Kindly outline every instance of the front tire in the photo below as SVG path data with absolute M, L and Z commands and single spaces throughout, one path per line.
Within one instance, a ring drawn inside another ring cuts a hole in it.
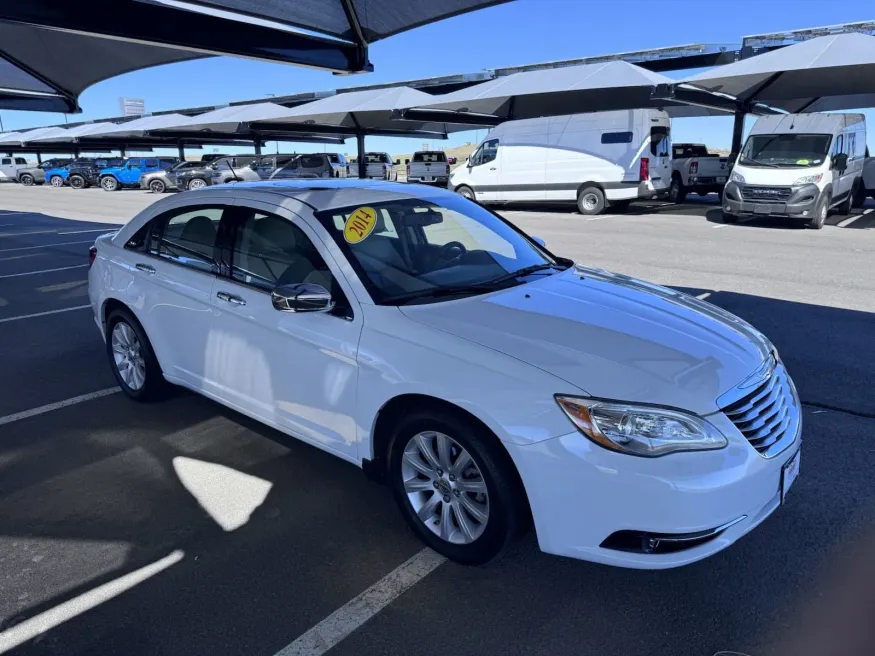
M 86 188 L 86 183 L 85 179 L 81 176 L 77 175 L 73 175 L 69 177 L 69 185 L 74 189 L 80 190 Z
M 458 194 L 467 199 L 476 202 L 476 197 L 475 193 L 472 189 L 465 185 L 459 187 L 455 190 Z
M 106 322 L 106 347 L 111 368 L 119 385 L 127 396 L 138 401 L 145 401 L 159 398 L 166 389 L 168 384 L 163 377 L 160 366 L 145 332 L 139 322 L 128 310 L 119 309 L 112 311 Z
M 64 181 L 62 177 L 58 175 L 53 175 L 49 181 L 51 186 L 56 188 L 60 188 L 64 186 Z
M 119 183 L 114 177 L 110 176 L 106 176 L 100 179 L 100 183 L 101 187 L 104 191 L 111 192 L 117 191 L 119 188 Z
M 823 228 L 828 215 L 831 198 L 830 193 L 824 193 L 817 204 L 815 211 L 815 216 L 810 219 L 808 224 L 810 228 L 819 230 Z
M 389 458 L 389 474 L 394 496 L 408 525 L 426 545 L 450 559 L 468 565 L 481 564 L 493 559 L 518 532 L 523 524 L 523 497 L 511 461 L 494 436 L 472 419 L 456 413 L 425 409 L 405 415 L 395 427 Z
M 597 215 L 604 211 L 606 205 L 606 201 L 604 193 L 599 187 L 591 186 L 580 191 L 577 202 L 578 208 L 581 214 L 588 215 Z
M 24 174 L 20 176 L 19 182 L 24 186 L 28 187 L 34 185 L 35 181 L 32 175 L 28 174 Z
M 187 187 L 188 190 L 193 190 L 205 188 L 207 185 L 206 181 L 200 178 L 194 178 L 188 182 Z

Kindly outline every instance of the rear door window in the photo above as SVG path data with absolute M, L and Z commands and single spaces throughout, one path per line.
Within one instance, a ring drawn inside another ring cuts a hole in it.
M 651 143 L 650 145 L 651 155 L 655 157 L 670 157 L 670 132 L 667 127 L 657 126 L 651 127 Z
M 633 133 L 629 131 L 625 131 L 623 132 L 618 132 L 602 133 L 601 138 L 601 144 L 627 144 L 632 142 L 633 137 Z
M 15 163 L 19 165 L 26 165 L 27 163 L 26 159 L 17 157 L 16 159 L 15 157 Z
M 10 158 L 3 158 L 0 162 L 3 165 L 11 165 L 12 163 L 12 159 Z

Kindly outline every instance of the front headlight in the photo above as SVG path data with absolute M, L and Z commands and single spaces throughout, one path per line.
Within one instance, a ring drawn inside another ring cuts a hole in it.
M 823 173 L 819 173 L 821 174 L 805 176 L 801 177 L 794 182 L 793 185 L 816 184 L 820 182 L 823 177 Z
M 742 184 L 746 183 L 744 176 L 738 173 L 734 172 L 732 172 L 730 177 L 730 181 L 731 181 Z
M 675 410 L 568 396 L 556 395 L 556 400 L 560 407 L 579 430 L 595 443 L 608 449 L 637 456 L 656 457 L 679 451 L 695 451 L 719 449 L 727 445 L 727 439 L 709 422 L 698 416 Z

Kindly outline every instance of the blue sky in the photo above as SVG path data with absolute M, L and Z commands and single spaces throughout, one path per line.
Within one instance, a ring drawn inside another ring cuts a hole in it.
M 340 77 L 323 71 L 236 59 L 214 58 L 144 70 L 102 82 L 83 92 L 80 103 L 85 113 L 68 117 L 71 122 L 119 115 L 119 97 L 145 98 L 147 111 L 157 111 L 295 93 L 476 71 L 482 69 L 693 43 L 738 43 L 743 35 L 875 19 L 875 6 L 861 0 L 824 1 L 820 0 L 519 0 L 423 27 L 373 44 L 369 52 L 375 73 Z M 703 142 L 713 147 L 728 147 L 731 139 L 731 118 L 675 119 L 673 140 Z M 63 114 L 0 111 L 5 131 L 65 122 Z M 367 149 L 402 153 L 419 149 L 423 140 L 369 137 Z M 433 142 L 433 146 L 451 146 L 481 139 L 486 132 L 459 133 L 446 142 Z M 283 144 L 282 150 L 320 150 L 323 146 Z M 328 146 L 328 150 L 355 151 L 354 140 L 341 147 Z M 870 134 L 870 146 L 875 145 L 875 134 Z M 875 112 L 867 114 L 871 125 Z

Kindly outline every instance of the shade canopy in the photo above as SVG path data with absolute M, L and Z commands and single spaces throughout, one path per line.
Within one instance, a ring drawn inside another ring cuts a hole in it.
M 857 33 L 847 33 L 820 37 L 709 70 L 681 81 L 686 84 L 705 90 L 729 94 L 745 104 L 760 102 L 794 113 L 869 107 L 875 105 L 875 37 Z
M 352 134 L 411 135 L 445 135 L 449 132 L 469 129 L 469 126 L 448 124 L 444 122 L 405 121 L 393 120 L 393 116 L 397 111 L 433 101 L 434 96 L 406 87 L 394 87 L 350 92 L 343 92 L 292 108 L 287 108 L 275 118 L 252 123 L 254 129 L 278 130 L 283 129 L 320 129 L 324 131 L 339 130 Z
M 432 97 L 431 102 L 400 112 L 406 118 L 439 119 L 445 111 L 444 120 L 455 120 L 473 125 L 493 125 L 500 121 L 603 111 L 655 107 L 664 109 L 670 113 L 676 108 L 678 116 L 711 115 L 720 111 L 715 107 L 679 107 L 675 101 L 654 98 L 653 93 L 658 86 L 673 83 L 672 79 L 624 61 L 611 61 L 603 63 L 580 65 L 515 73 L 445 95 Z
M 374 70 L 368 59 L 368 43 L 421 25 L 510 0 L 261 0 L 90 0 L 86 3 L 39 0 L 14 1 L 0 2 L 0 108 L 42 111 L 77 112 L 80 92 L 96 82 L 138 69 L 213 55 L 226 55 L 326 69 L 342 74 Z M 264 19 L 287 25 L 265 24 Z M 291 30 L 287 26 L 307 30 Z
M 201 131 L 231 133 L 239 132 L 245 125 L 254 121 L 275 119 L 280 117 L 290 110 L 282 105 L 269 102 L 224 107 L 191 117 L 184 117 L 174 125 L 169 125 L 163 129 L 169 131 Z
M 145 116 L 128 122 L 118 123 L 105 122 L 100 124 L 101 128 L 92 130 L 88 134 L 88 138 L 115 137 L 143 137 L 148 135 L 151 131 L 164 129 L 168 126 L 184 124 L 189 118 L 180 114 L 172 113 L 163 115 Z

